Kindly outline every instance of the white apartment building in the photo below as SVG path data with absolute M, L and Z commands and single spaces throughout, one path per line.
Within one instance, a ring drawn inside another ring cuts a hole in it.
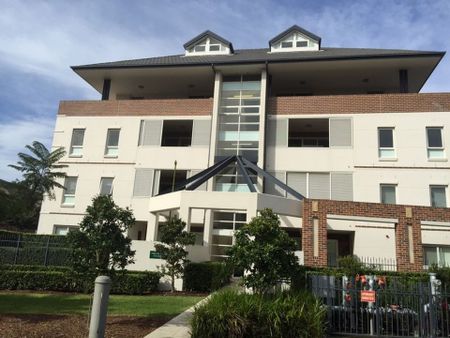
M 449 154 L 450 136 L 450 93 L 418 93 L 444 56 L 445 52 L 323 47 L 319 37 L 298 26 L 293 26 L 270 40 L 266 49 L 234 49 L 231 42 L 210 31 L 202 33 L 184 44 L 184 54 L 77 66 L 71 68 L 103 96 L 100 101 L 61 101 L 54 132 L 53 147 L 65 147 L 68 153 L 60 162 L 68 166 L 65 188 L 56 191 L 56 200 L 44 200 L 37 233 L 64 234 L 80 222 L 92 198 L 98 194 L 111 194 L 118 205 L 131 208 L 138 222 L 129 232 L 136 250 L 136 262 L 130 269 L 155 269 L 161 262 L 154 254 L 153 244 L 158 238 L 158 227 L 166 221 L 169 214 L 177 214 L 197 236 L 197 244 L 189 248 L 192 261 L 223 260 L 233 241 L 233 232 L 264 208 L 271 208 L 281 216 L 281 225 L 298 243 L 298 255 L 302 263 L 310 265 L 335 265 L 338 257 L 351 254 L 393 264 L 397 270 L 419 270 L 432 263 L 450 264 Z

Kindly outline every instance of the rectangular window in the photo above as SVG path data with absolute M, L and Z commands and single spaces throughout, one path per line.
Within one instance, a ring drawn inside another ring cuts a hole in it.
M 167 193 L 172 192 L 172 187 L 175 187 L 180 183 L 187 179 L 187 170 L 177 170 L 175 173 L 175 178 L 174 175 L 174 171 L 172 170 L 160 170 L 158 194 L 163 194 Z
M 397 156 L 396 155 L 394 147 L 394 138 L 393 134 L 394 132 L 394 128 L 388 127 L 390 128 L 383 127 L 382 128 L 378 128 L 379 156 L 380 159 L 393 159 Z
M 85 129 L 73 129 L 71 142 L 70 151 L 69 155 L 75 157 L 82 157 L 84 139 Z
M 206 45 L 198 45 L 194 47 L 194 51 L 197 52 L 205 52 L 206 50 Z
M 67 235 L 69 231 L 70 231 L 77 228 L 77 226 L 71 226 L 59 225 L 55 225 L 54 227 L 53 234 L 58 235 Z
M 293 42 L 291 41 L 285 41 L 281 43 L 281 47 L 284 48 L 289 48 L 293 47 Z
M 428 158 L 431 159 L 440 159 L 445 158 L 444 147 L 442 137 L 442 132 L 443 128 L 441 127 L 428 127 L 426 128 L 427 134 L 427 148 Z
M 296 47 L 308 47 L 308 41 L 297 41 L 296 43 Z
M 192 134 L 193 120 L 166 120 L 163 122 L 163 126 L 161 146 L 176 147 L 184 147 L 191 146 Z
M 220 47 L 222 47 L 218 44 L 213 44 L 209 46 L 209 50 L 212 51 L 220 51 Z
M 204 225 L 202 224 L 191 224 L 190 228 L 190 232 L 195 234 L 195 241 L 194 245 L 203 245 L 204 227 Z
M 100 195 L 112 195 L 113 191 L 113 178 L 106 177 L 102 177 L 101 179 L 100 186 Z
M 66 177 L 65 178 L 63 195 L 63 199 L 62 203 L 65 205 L 74 205 L 75 200 L 75 196 L 77 181 L 77 177 L 68 177 L 70 176 Z
M 329 119 L 289 119 L 288 147 L 329 147 Z
M 106 146 L 105 151 L 105 156 L 117 157 L 118 153 L 119 138 L 120 134 L 120 129 L 108 129 L 107 134 Z
M 431 206 L 434 207 L 440 207 L 445 208 L 447 207 L 446 196 L 446 186 L 430 186 L 430 194 Z
M 426 246 L 423 248 L 424 256 L 424 263 L 426 267 L 430 267 L 431 265 L 436 264 L 441 267 L 450 267 L 450 247 L 446 246 Z
M 380 199 L 381 203 L 388 204 L 396 204 L 396 185 L 392 184 L 381 184 L 380 187 Z

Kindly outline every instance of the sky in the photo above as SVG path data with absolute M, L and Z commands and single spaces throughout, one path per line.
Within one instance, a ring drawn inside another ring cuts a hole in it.
M 450 0 L 322 0 L 274 0 L 230 1 L 113 0 L 79 1 L 0 0 L 0 179 L 11 180 L 19 178 L 21 174 L 6 165 L 17 162 L 17 153 L 36 140 L 50 147 L 59 101 L 64 100 L 98 100 L 101 96 L 73 72 L 69 66 L 129 59 L 150 57 L 184 53 L 183 44 L 206 29 L 211 30 L 232 42 L 235 49 L 266 47 L 270 39 L 292 25 L 296 24 L 320 36 L 324 47 L 386 48 L 443 51 L 450 50 Z M 450 56 L 446 55 L 421 92 L 450 92 Z

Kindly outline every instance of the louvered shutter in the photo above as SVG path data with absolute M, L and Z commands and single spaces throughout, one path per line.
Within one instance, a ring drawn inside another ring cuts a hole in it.
M 287 174 L 287 185 L 298 192 L 299 193 L 306 197 L 307 195 L 307 173 L 290 172 L 288 173 Z M 288 197 L 294 198 L 292 195 L 288 194 Z
M 136 169 L 135 176 L 133 195 L 133 196 L 138 197 L 147 197 L 151 196 L 152 189 L 153 183 L 153 178 L 154 170 L 152 169 L 148 169 L 138 168 L 140 169 Z
M 352 124 L 350 118 L 331 118 L 330 121 L 330 147 L 348 147 L 352 146 Z
M 161 146 L 161 138 L 162 120 L 141 120 L 141 127 L 139 145 Z
M 330 177 L 329 173 L 309 173 L 309 198 L 316 199 L 330 199 Z
M 192 142 L 192 146 L 209 146 L 210 142 L 211 122 L 211 120 L 194 120 L 193 123 Z
M 353 182 L 352 173 L 331 173 L 331 199 L 335 200 L 352 201 L 353 199 Z

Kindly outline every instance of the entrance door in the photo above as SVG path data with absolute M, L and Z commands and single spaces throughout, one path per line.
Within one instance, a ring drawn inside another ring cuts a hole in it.
M 336 239 L 328 239 L 327 242 L 328 263 L 328 266 L 336 267 L 338 262 L 338 240 Z

